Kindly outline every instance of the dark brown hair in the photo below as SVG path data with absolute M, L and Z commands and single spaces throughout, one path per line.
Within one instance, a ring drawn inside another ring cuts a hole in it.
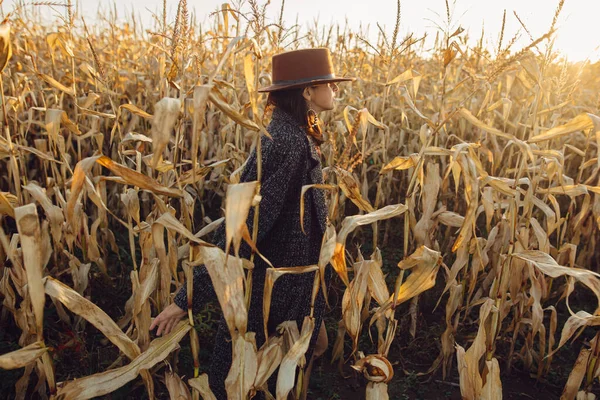
M 309 108 L 303 96 L 304 87 L 269 92 L 267 100 L 267 109 L 276 107 L 284 111 L 293 117 L 297 121 L 300 126 L 306 130 L 307 134 L 314 138 L 317 146 L 320 146 L 324 141 L 321 129 L 317 121 L 316 115 L 308 115 Z

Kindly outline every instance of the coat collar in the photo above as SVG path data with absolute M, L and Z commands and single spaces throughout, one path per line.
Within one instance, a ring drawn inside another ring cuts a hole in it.
M 278 107 L 274 107 L 272 114 L 272 120 L 274 121 L 281 122 L 285 122 L 295 126 L 296 127 L 300 130 L 302 129 L 299 122 L 291 115 L 282 109 Z
M 299 122 L 291 115 L 285 111 L 278 107 L 274 107 L 272 114 L 272 123 L 278 124 L 281 123 L 286 123 L 291 125 L 295 127 L 294 131 L 297 133 L 307 137 L 309 144 L 310 155 L 312 159 L 312 165 L 313 167 L 320 162 L 320 156 L 317 151 L 315 143 L 301 126 Z

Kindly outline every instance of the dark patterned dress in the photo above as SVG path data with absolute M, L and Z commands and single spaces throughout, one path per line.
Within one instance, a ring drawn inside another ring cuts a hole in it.
M 275 108 L 267 130 L 273 139 L 262 136 L 262 175 L 257 248 L 275 267 L 292 267 L 318 264 L 321 243 L 326 226 L 327 207 L 322 189 L 309 189 L 304 196 L 304 234 L 300 225 L 300 199 L 302 186 L 323 182 L 320 157 L 312 140 L 294 119 L 281 109 Z M 278 325 L 286 320 L 296 320 L 300 331 L 305 316 L 310 314 L 310 303 L 315 273 L 296 275 L 285 275 L 279 278 L 274 285 L 268 325 L 269 335 L 274 334 Z M 209 373 L 210 386 L 218 400 L 226 399 L 225 380 L 231 365 L 231 339 L 225 320 L 222 315 L 217 333 Z M 259 349 L 265 341 L 263 326 L 263 298 L 266 264 L 260 257 L 255 256 L 251 299 L 248 322 L 248 331 L 256 332 L 256 344 Z M 199 312 L 204 304 L 216 297 L 208 272 L 203 265 L 194 269 L 193 313 Z M 307 362 L 312 357 L 323 316 L 326 302 L 320 289 L 314 308 L 315 327 L 306 356 Z M 256 151 L 253 151 L 241 175 L 241 182 L 257 181 Z M 213 243 L 225 250 L 225 223 L 215 231 Z M 182 309 L 187 310 L 187 293 L 185 283 L 173 301 Z M 278 369 L 269 380 L 269 389 L 274 396 Z M 244 243 L 240 249 L 240 257 L 250 258 L 250 247 Z M 251 207 L 247 222 L 249 232 L 253 230 L 254 211 Z M 330 283 L 332 272 L 328 266 L 326 276 L 326 285 Z M 263 398 L 261 393 L 256 398 Z

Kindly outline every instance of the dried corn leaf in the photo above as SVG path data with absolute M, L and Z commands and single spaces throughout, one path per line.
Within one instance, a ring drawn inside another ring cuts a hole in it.
M 260 129 L 258 125 L 253 121 L 248 118 L 237 111 L 229 104 L 223 95 L 222 95 L 217 86 L 214 86 L 210 92 L 208 96 L 209 100 L 222 112 L 234 121 L 240 125 L 248 129 L 255 131 L 259 131 Z
M 600 306 L 600 274 L 594 272 L 589 270 L 578 268 L 572 268 L 561 266 L 548 254 L 537 250 L 528 250 L 515 253 L 512 256 L 532 263 L 539 270 L 546 275 L 553 278 L 565 275 L 570 276 L 574 278 L 582 283 L 592 290 L 597 297 Z
M 38 359 L 43 354 L 49 350 L 45 347 L 43 341 L 39 341 L 15 351 L 1 355 L 0 358 L 0 369 L 9 370 L 22 368 Z
M 192 400 L 190 392 L 188 388 L 177 374 L 170 371 L 166 371 L 165 374 L 165 383 L 171 400 Z
M 387 219 L 392 218 L 401 214 L 409 209 L 403 204 L 396 204 L 387 206 L 367 214 L 347 217 L 342 221 L 342 226 L 337 236 L 337 242 L 333 257 L 331 258 L 332 265 L 345 284 L 349 284 L 345 255 L 345 245 L 346 237 L 359 226 L 370 224 L 374 222 Z
M 259 184 L 256 180 L 252 182 L 242 183 L 228 185 L 227 190 L 225 212 L 226 236 L 226 246 L 225 253 L 229 254 L 230 245 L 233 242 L 235 254 L 239 256 L 239 250 L 244 233 L 248 230 L 246 223 L 251 205 L 259 188 Z
M 594 125 L 593 121 L 589 114 L 583 113 L 577 116 L 565 124 L 553 128 L 544 133 L 530 138 L 527 142 L 530 143 L 535 143 L 549 140 L 561 137 L 567 135 L 571 133 L 589 129 L 593 127 Z
M 237 334 L 232 343 L 232 364 L 225 382 L 227 394 L 227 398 L 233 400 L 246 400 L 255 380 L 257 372 L 257 352 L 254 332 L 247 332 L 245 335 Z
M 486 326 L 485 322 L 493 307 L 493 300 L 488 298 L 483 304 L 480 309 L 479 321 L 480 321 L 477 335 L 470 348 L 465 352 L 463 347 L 457 345 L 458 370 L 460 379 L 460 387 L 462 398 L 471 399 L 480 399 L 483 388 L 483 383 L 479 368 L 479 362 L 486 350 Z
M 183 197 L 181 190 L 165 187 L 159 184 L 147 175 L 142 174 L 115 162 L 107 156 L 103 156 L 97 159 L 97 163 L 105 167 L 117 175 L 124 179 L 126 183 L 152 192 L 157 194 L 175 197 Z
M 591 349 L 582 348 L 569 375 L 567 382 L 563 390 L 560 400 L 570 400 L 576 397 L 586 372 L 588 364 L 588 361 L 592 353 Z
M 80 226 L 74 226 L 74 215 L 75 207 L 79 200 L 79 195 L 81 192 L 86 179 L 86 175 L 100 157 L 98 156 L 92 156 L 94 157 L 89 157 L 82 160 L 77 163 L 72 177 L 71 190 L 67 203 L 66 212 L 66 218 L 67 220 L 74 230 L 78 230 Z
M 186 227 L 169 212 L 165 212 L 153 223 L 156 224 L 161 225 L 172 232 L 176 232 L 180 234 L 192 242 L 204 246 L 213 247 L 215 246 L 202 240 L 198 238 L 208 233 L 200 231 L 197 235 L 193 235 Z
M 596 396 L 594 393 L 588 392 L 582 390 L 577 393 L 576 400 L 596 400 Z
M 145 111 L 136 106 L 132 104 L 126 104 L 121 104 L 118 109 L 123 109 L 127 110 L 133 114 L 137 115 L 143 118 L 148 120 L 152 120 L 153 116 Z
M 44 285 L 42 280 L 43 274 L 43 270 L 48 261 L 50 256 L 49 247 L 44 241 L 44 232 L 40 226 L 36 206 L 32 203 L 27 205 L 15 208 L 15 217 L 23 254 L 23 261 L 27 276 L 28 291 L 33 309 L 36 323 L 37 336 L 39 341 L 43 341 L 43 317 L 45 300 L 44 289 Z
M 396 306 L 421 293 L 429 289 L 434 286 L 441 259 L 440 253 L 430 249 L 425 246 L 421 246 L 412 254 L 407 258 L 398 263 L 398 267 L 403 270 L 412 269 L 411 273 L 394 294 L 393 301 Z
M 385 84 L 387 86 L 392 85 L 397 83 L 401 83 L 414 78 L 413 71 L 410 69 L 408 69 Z
M 199 252 L 201 257 L 211 278 L 212 283 L 220 304 L 232 338 L 238 330 L 240 335 L 245 334 L 247 325 L 247 317 L 246 304 L 244 298 L 244 274 L 242 264 L 242 260 L 236 257 L 228 256 L 218 247 L 211 247 L 201 246 Z
M 585 311 L 581 310 L 576 313 L 568 318 L 564 325 L 561 333 L 561 337 L 558 346 L 548 355 L 551 356 L 559 349 L 581 328 L 585 326 L 600 326 L 600 316 L 596 316 L 592 315 Z
M 464 118 L 473 125 L 484 131 L 499 137 L 510 140 L 514 140 L 516 138 L 512 135 L 498 129 L 488 125 L 476 118 L 470 111 L 465 108 L 460 108 L 457 113 Z
M 267 339 L 257 354 L 257 363 L 258 367 L 254 383 L 254 387 L 257 389 L 262 388 L 267 382 L 269 378 L 279 366 L 283 358 L 283 336 L 272 336 Z
M 498 362 L 496 358 L 492 358 L 491 362 L 486 360 L 486 366 L 487 370 L 486 381 L 483 387 L 481 395 L 481 400 L 502 400 L 502 386 L 500 376 L 500 368 Z
M 181 106 L 181 101 L 178 99 L 165 97 L 155 104 L 154 108 L 155 114 L 152 120 L 152 130 L 153 156 L 152 167 L 155 168 L 162 156 L 164 150 L 168 144 L 171 138 L 173 129 L 179 117 Z
M 117 325 L 104 311 L 72 289 L 59 281 L 46 276 L 44 288 L 46 294 L 57 299 L 70 310 L 74 313 L 84 318 L 98 329 L 103 335 L 120 349 L 128 358 L 133 359 L 139 356 L 140 352 L 139 348 Z
M 285 355 L 281 363 L 277 379 L 276 392 L 277 399 L 286 399 L 290 391 L 293 389 L 296 375 L 296 368 L 300 359 L 307 351 L 315 325 L 315 319 L 309 316 L 306 316 L 303 321 L 302 330 L 300 337 Z
M 370 269 L 365 260 L 354 263 L 355 276 L 350 282 L 345 291 L 342 300 L 342 317 L 347 331 L 353 341 L 354 350 L 356 351 L 358 344 L 359 335 L 361 331 L 362 321 L 362 313 L 368 286 L 368 281 Z
M 317 266 L 304 266 L 302 267 L 291 267 L 267 268 L 264 286 L 263 301 L 263 318 L 265 337 L 268 337 L 268 331 L 267 327 L 270 311 L 272 292 L 276 280 L 280 277 L 287 274 L 296 275 L 318 271 L 319 267 Z
M 388 387 L 387 383 L 377 382 L 369 382 L 366 387 L 365 400 L 389 400 Z
M 203 374 L 198 377 L 188 380 L 188 384 L 194 389 L 198 391 L 203 400 L 217 400 L 209 386 L 208 374 Z
M 415 153 L 408 156 L 399 156 L 395 157 L 392 161 L 387 164 L 381 169 L 380 174 L 383 174 L 392 170 L 405 170 L 416 167 L 419 159 L 419 155 Z
M 4 214 L 10 216 L 14 219 L 14 206 L 17 205 L 17 200 L 16 196 L 15 196 L 10 193 L 4 192 L 0 192 L 0 215 Z
M 354 177 L 351 173 L 345 170 L 340 168 L 333 169 L 338 177 L 338 185 L 342 190 L 346 196 L 348 198 L 361 210 L 367 212 L 372 212 L 375 210 L 367 199 L 363 198 L 360 192 L 359 186 Z
M 55 243 L 59 243 L 61 242 L 64 219 L 64 215 L 61 208 L 52 204 L 51 200 L 47 197 L 46 191 L 31 181 L 30 183 L 23 187 L 28 191 L 37 202 L 39 202 L 50 222 L 51 233 Z
M 60 386 L 57 393 L 57 397 L 67 400 L 72 399 L 88 399 L 104 395 L 114 391 L 136 378 L 141 371 L 149 369 L 165 359 L 170 353 L 178 347 L 178 344 L 191 328 L 187 321 L 182 321 L 168 334 L 152 341 L 148 349 L 137 357 L 130 363 L 122 367 L 67 382 Z
M 324 184 L 312 184 L 310 185 L 306 185 L 302 186 L 301 192 L 300 205 L 300 217 L 301 229 L 303 233 L 305 233 L 304 228 L 304 217 L 305 209 L 304 196 L 307 190 L 312 188 L 317 189 L 324 189 L 331 190 L 335 189 L 335 186 Z
M 8 62 L 12 56 L 12 49 L 10 35 L 10 24 L 7 22 L 5 22 L 0 25 L 0 73 L 3 72 Z M 3 21 L 7 21 L 6 19 Z
M 461 227 L 464 223 L 465 218 L 459 214 L 449 211 L 444 211 L 437 214 L 437 218 L 439 222 L 447 226 L 452 227 Z
M 390 294 L 386 284 L 382 269 L 382 264 L 383 264 L 380 251 L 377 247 L 371 257 L 371 261 L 367 262 L 365 266 L 368 270 L 369 277 L 368 278 L 368 289 L 372 297 L 377 301 L 379 305 L 383 305 L 390 297 Z
M 39 72 L 38 76 L 44 80 L 47 83 L 54 88 L 67 94 L 71 96 L 76 96 L 75 92 L 73 88 L 67 88 L 67 87 L 50 76 Z

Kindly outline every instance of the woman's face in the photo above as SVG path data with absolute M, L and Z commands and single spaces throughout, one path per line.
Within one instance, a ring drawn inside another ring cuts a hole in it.
M 321 84 L 308 87 L 304 90 L 303 95 L 312 109 L 318 113 L 322 111 L 332 110 L 335 106 L 335 94 L 338 90 L 338 87 L 336 83 L 332 82 L 332 83 Z

